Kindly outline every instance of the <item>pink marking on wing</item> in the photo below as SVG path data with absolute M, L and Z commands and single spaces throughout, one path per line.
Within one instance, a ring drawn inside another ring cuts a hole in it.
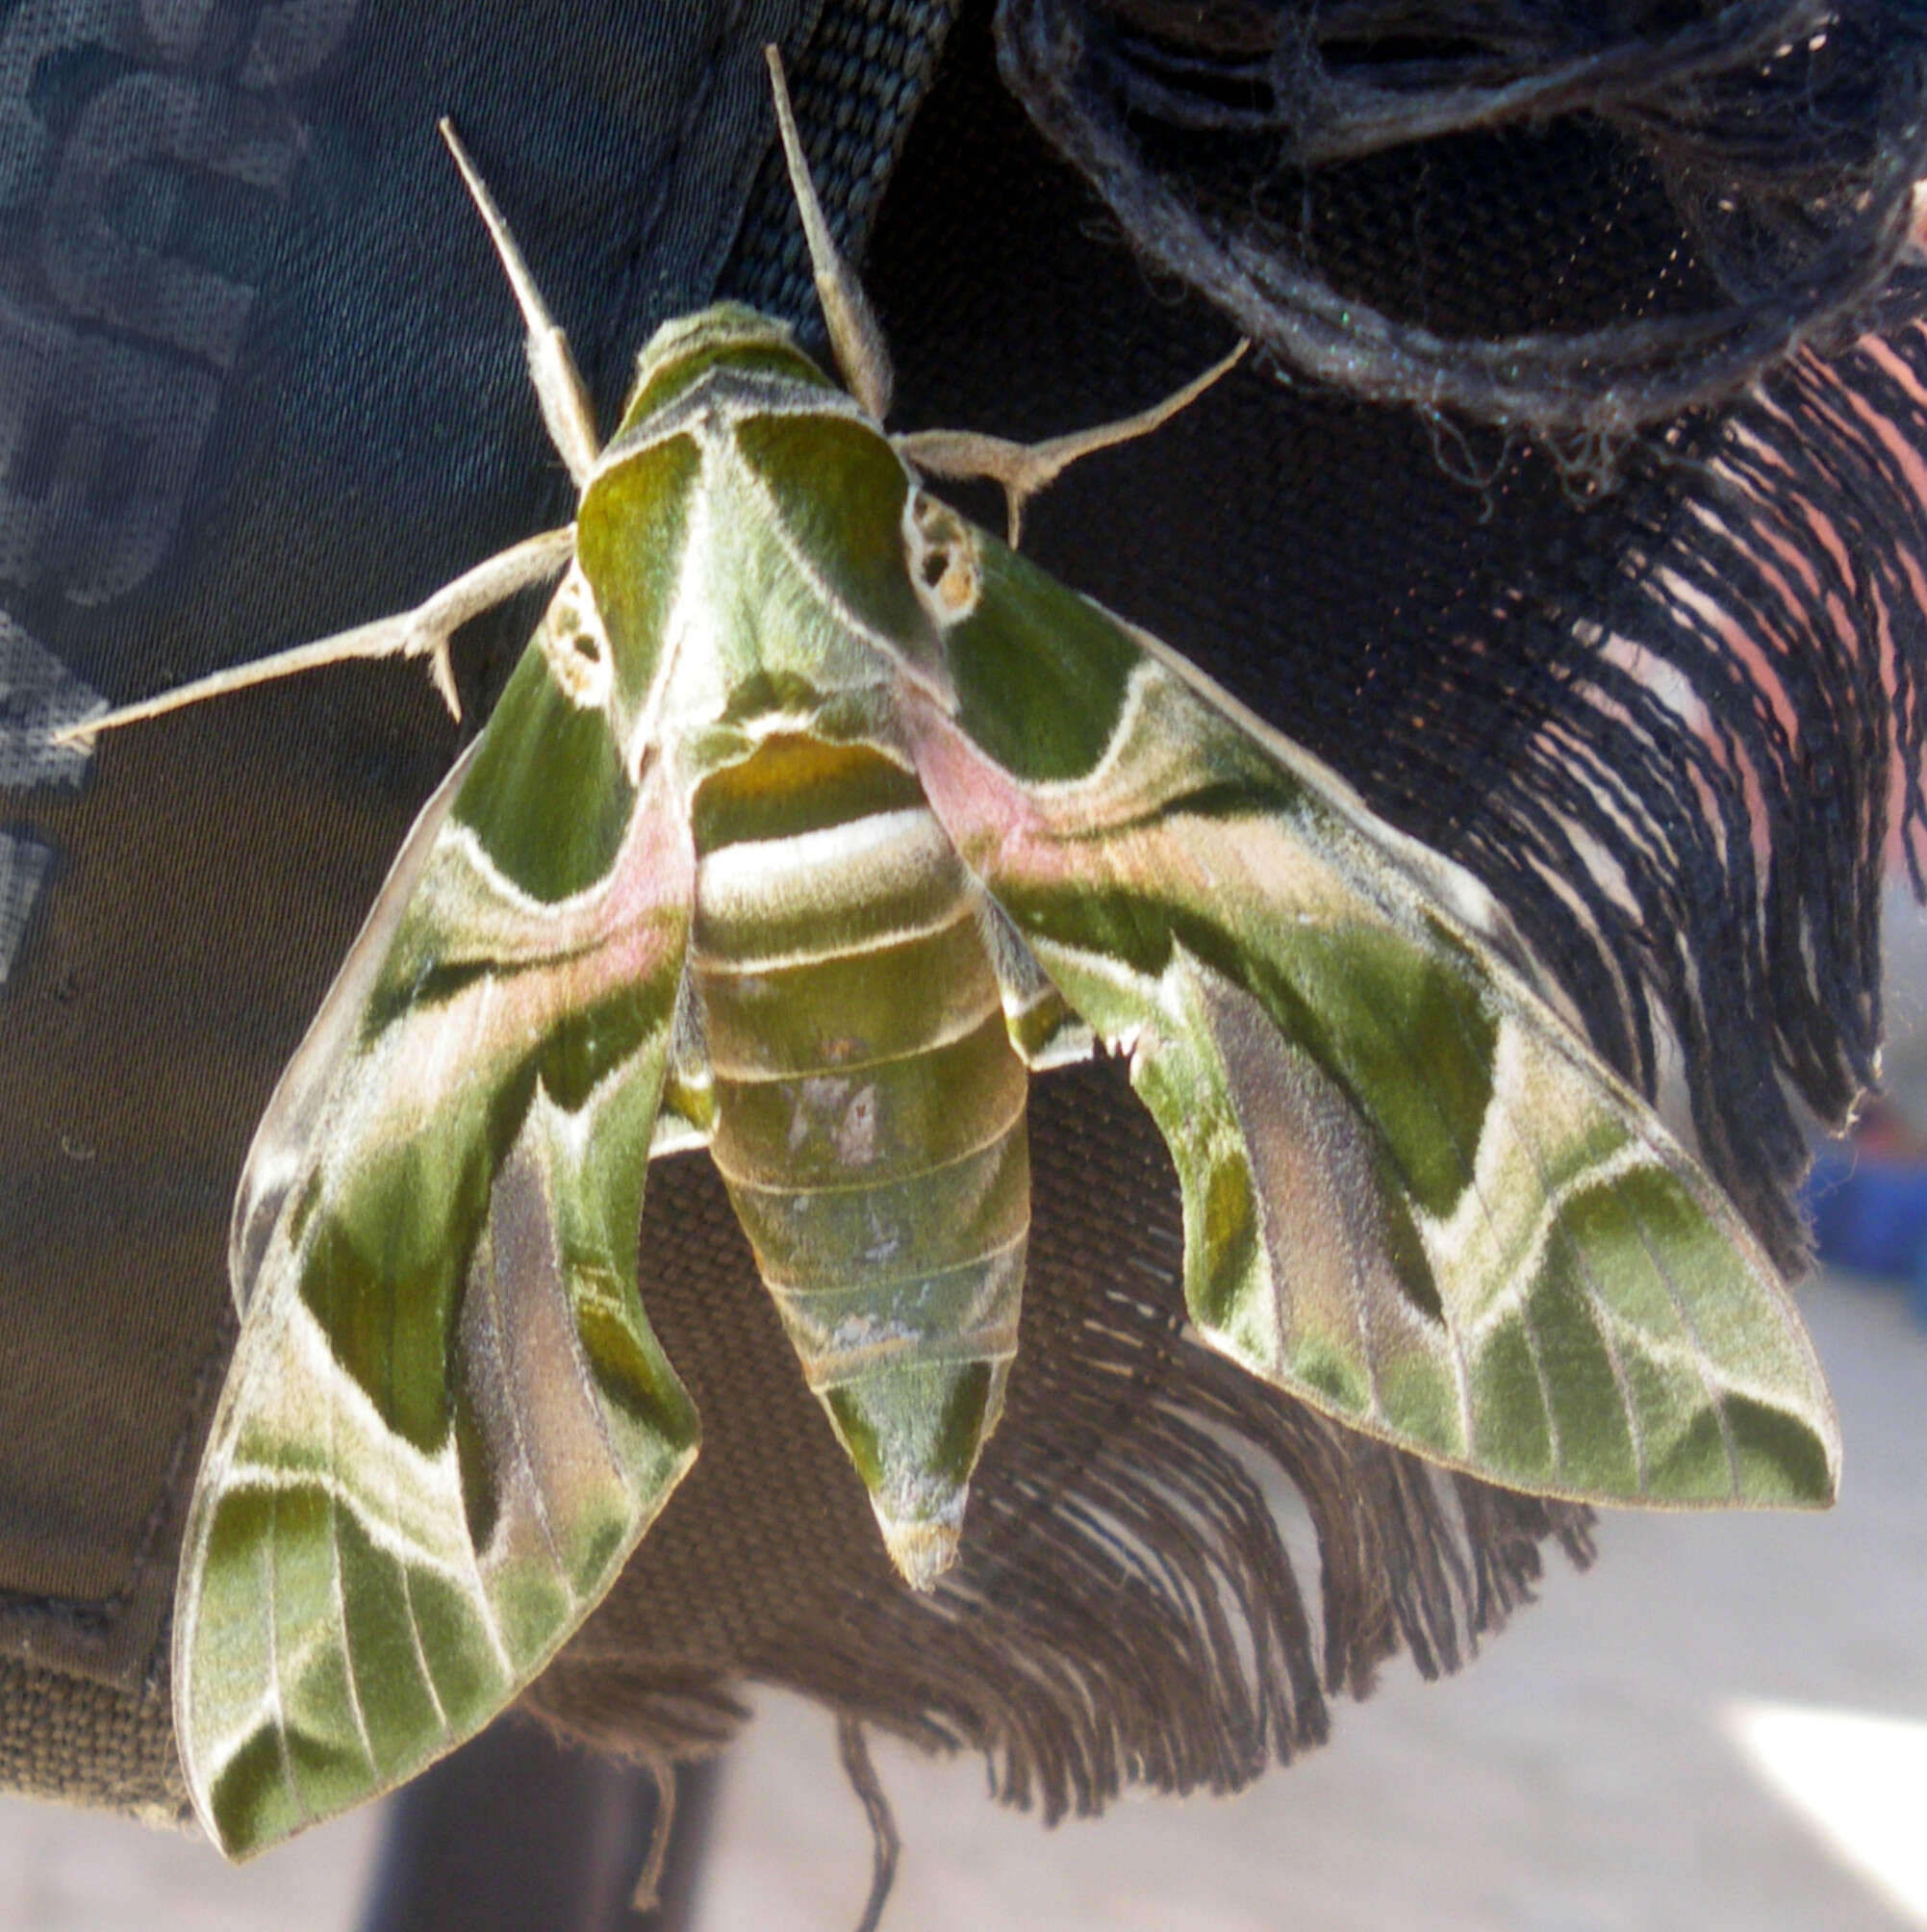
M 428 1024 L 405 1023 L 396 1056 L 383 1071 L 384 1087 L 418 1085 L 428 1100 L 450 1093 L 451 1055 L 468 1078 L 492 1078 L 492 1063 L 520 1048 L 534 1047 L 566 1017 L 624 988 L 644 983 L 680 962 L 694 901 L 695 856 L 691 830 L 659 763 L 646 774 L 628 833 L 603 886 L 558 914 L 530 914 L 529 947 L 503 949 L 512 972 L 482 977 L 449 1000 Z
M 1142 827 L 1107 818 L 1104 807 L 1121 802 L 1099 786 L 1069 784 L 1039 792 L 1012 778 L 926 697 L 909 691 L 904 704 L 904 720 L 917 772 L 932 810 L 964 862 L 995 892 L 1003 887 L 1092 883 L 1093 874 L 1129 874 L 1131 853 L 1156 838 Z M 1182 853 L 1165 853 L 1165 870 L 1182 861 Z
M 1197 819 L 1179 824 L 1159 817 L 1157 808 L 1173 801 L 1162 786 L 1174 775 L 1102 768 L 1087 780 L 1027 787 L 1011 777 L 928 699 L 906 699 L 905 722 L 918 774 L 933 811 L 963 860 L 995 893 L 1009 887 L 1089 886 L 1105 878 L 1141 882 L 1154 877 L 1167 892 L 1206 899 L 1244 886 L 1269 891 L 1289 876 L 1304 881 L 1307 855 L 1300 845 L 1254 819 L 1235 830 Z M 1345 890 L 1323 860 L 1315 860 L 1321 899 Z
M 933 812 L 965 863 L 980 874 L 1008 876 L 1013 869 L 1029 877 L 1035 854 L 1049 850 L 1056 835 L 1036 799 L 977 748 L 930 699 L 905 685 L 904 721 L 918 775 Z

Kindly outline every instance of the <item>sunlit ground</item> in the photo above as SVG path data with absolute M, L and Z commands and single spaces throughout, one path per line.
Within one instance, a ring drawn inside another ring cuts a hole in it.
M 1927 1927 L 1927 1820 L 1921 1805 L 1927 1791 L 1927 1722 L 1797 1706 L 1743 1701 L 1728 1707 L 1728 1727 L 1768 1786 L 1784 1795 L 1790 1808 L 1910 1922 Z
M 1842 1501 L 1830 1516 L 1613 1517 L 1602 1524 L 1600 1563 L 1585 1577 L 1556 1563 L 1543 1596 L 1460 1678 L 1430 1687 L 1395 1670 L 1371 1703 L 1340 1708 L 1333 1745 L 1231 1801 L 1126 1803 L 1103 1820 L 1050 1831 L 987 1804 L 975 1764 L 934 1765 L 885 1744 L 876 1754 L 905 1840 L 893 1932 L 1896 1932 L 1927 1926 L 1927 1341 L 1893 1292 L 1822 1282 L 1805 1302 L 1839 1404 L 1848 1458 Z M 377 1831 L 368 1814 L 323 1829 L 238 1872 L 194 1843 L 120 1821 L 0 1800 L 0 1932 L 136 1927 L 141 1932 L 351 1932 Z M 733 1760 L 706 1871 L 700 1932 L 849 1932 L 868 1883 L 869 1839 L 822 1717 L 798 1702 L 771 1697 Z

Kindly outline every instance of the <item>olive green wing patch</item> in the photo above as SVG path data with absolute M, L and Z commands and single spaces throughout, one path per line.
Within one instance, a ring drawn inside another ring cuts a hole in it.
M 983 539 L 977 604 L 950 635 L 954 710 L 914 694 L 905 703 L 920 776 L 946 829 L 1073 1009 L 1122 1053 L 1172 1150 L 1183 1193 L 1186 1303 L 1203 1335 L 1269 1382 L 1383 1439 L 1502 1485 L 1586 1500 L 1678 1505 L 1827 1503 L 1837 1482 L 1838 1429 L 1814 1352 L 1783 1285 L 1731 1205 L 1649 1109 L 1507 960 L 1504 921 L 1470 876 L 1383 825 L 1331 770 L 1248 714 L 1182 660 Z
M 176 1733 L 195 1807 L 223 1850 L 241 1857 L 393 1786 L 480 1728 L 529 1681 L 599 1599 L 696 1454 L 696 1416 L 643 1316 L 636 1246 L 650 1135 L 664 1079 L 694 890 L 688 829 L 654 771 L 609 801 L 621 771 L 571 736 L 537 729 L 556 695 L 534 649 L 484 736 L 424 812 L 258 1134 L 236 1209 L 232 1262 L 243 1327 L 191 1504 L 175 1607 Z M 559 883 L 529 878 L 532 847 L 496 852 L 488 828 L 518 824 L 518 792 L 533 786 L 581 826 Z

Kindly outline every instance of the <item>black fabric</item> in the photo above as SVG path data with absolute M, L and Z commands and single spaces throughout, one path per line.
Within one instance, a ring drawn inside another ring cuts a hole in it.
M 510 1714 L 411 1783 L 390 1815 L 357 1932 L 685 1932 L 694 1923 L 700 1853 L 714 1805 L 717 1766 L 694 1765 L 674 1778 L 564 1746 L 520 1714 Z
M 1879 1026 L 1872 888 L 1897 803 L 1917 814 L 1921 648 L 1917 292 L 1889 280 L 1878 341 L 1765 363 L 1817 318 L 1839 333 L 1888 270 L 1916 70 L 1897 7 L 1823 16 L 1881 85 L 1813 94 L 1845 133 L 1756 156 L 1702 114 L 1687 167 L 1664 128 L 1542 89 L 1544 120 L 1327 153 L 1280 107 L 1312 68 L 1292 9 L 1005 5 L 1002 80 L 988 7 L 882 0 L 660 9 L 424 10 L 317 0 L 311 9 L 213 9 L 176 43 L 130 39 L 21 5 L 0 25 L 0 1780 L 166 1810 L 165 1622 L 180 1513 L 229 1344 L 223 1223 L 252 1126 L 456 733 L 416 672 L 348 668 L 133 731 L 89 763 L 34 749 L 50 720 L 401 606 L 568 507 L 525 387 L 512 305 L 431 130 L 454 114 L 569 331 L 607 423 L 647 327 L 718 288 L 816 327 L 787 191 L 769 154 L 757 44 L 780 37 L 833 218 L 872 237 L 866 271 L 899 359 L 897 423 L 1039 436 L 1136 409 L 1197 371 L 1244 325 L 1181 284 L 1230 255 L 1281 313 L 1331 325 L 1276 268 L 1310 266 L 1364 322 L 1355 351 L 1412 326 L 1393 369 L 1493 369 L 1484 347 L 1654 320 L 1706 329 L 1643 338 L 1659 385 L 1572 374 L 1586 434 L 1545 435 L 1364 380 L 1370 357 L 1293 358 L 1295 331 L 1154 439 L 1083 464 L 1028 513 L 1027 546 L 1048 568 L 1156 631 L 1499 889 L 1609 1055 L 1651 1084 L 1674 1036 L 1709 1156 L 1780 1255 L 1796 1258 L 1797 1106 L 1836 1117 L 1870 1073 Z M 963 1571 L 927 1614 L 884 1574 L 860 1497 L 795 1374 L 707 1163 L 684 1157 L 652 1172 L 645 1241 L 650 1309 L 705 1414 L 704 1457 L 619 1589 L 531 1700 L 562 1728 L 616 1745 L 699 1747 L 728 1734 L 735 1674 L 773 1676 L 933 1745 L 983 1750 L 1005 1795 L 1055 1814 L 1137 1784 L 1230 1788 L 1325 1734 L 1331 1696 L 1361 1693 L 1393 1650 L 1449 1669 L 1529 1591 L 1547 1539 L 1585 1555 L 1584 1514 L 1433 1477 L 1258 1388 L 1182 1338 L 1169 1163 L 1114 1066 L 1039 1082 L 1037 1275 L 1008 1416 L 986 1460 Z M 1560 13 L 1538 41 L 1506 10 L 1458 39 L 1409 7 L 1315 47 L 1357 127 L 1404 97 L 1651 50 L 1650 17 Z M 513 662 L 527 611 L 476 626 L 459 655 L 473 714 Z M 1721 52 L 1686 105 L 1716 109 L 1760 63 L 1736 15 L 1716 14 Z M 1746 247 L 1712 214 L 1757 163 L 1779 214 Z M 1024 35 L 1068 21 L 1097 53 L 1042 86 Z M 1299 1579 L 1267 1504 L 1290 1488 L 1314 1524 L 1319 1575 Z

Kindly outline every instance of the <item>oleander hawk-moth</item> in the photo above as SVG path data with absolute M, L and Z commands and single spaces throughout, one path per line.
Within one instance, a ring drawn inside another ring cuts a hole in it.
M 493 716 L 422 812 L 256 1135 L 234 1212 L 230 1267 L 244 1323 L 190 1508 L 172 1633 L 177 1740 L 196 1809 L 223 1849 L 243 1856 L 397 1783 L 481 1727 L 529 1682 L 602 1596 L 697 1454 L 697 1417 L 647 1323 L 637 1279 L 640 1210 L 651 1154 L 707 1144 L 799 1359 L 909 1587 L 928 1589 L 956 1554 L 970 1475 L 999 1416 L 1017 1338 L 1029 1211 L 1025 1110 L 1029 1073 L 1094 1048 L 1121 1055 L 1169 1145 L 1182 1193 L 1184 1299 L 1196 1335 L 1269 1383 L 1371 1436 L 1502 1486 L 1610 1503 L 1818 1505 L 1834 1491 L 1838 1434 L 1817 1361 L 1784 1288 L 1734 1208 L 1646 1106 L 1536 991 L 1494 904 L 1468 874 L 1375 818 L 1347 784 L 1153 638 L 1057 583 L 927 493 L 924 473 L 989 475 L 1021 499 L 1082 450 L 1151 426 L 1203 384 L 1131 422 L 1029 449 L 969 434 L 887 435 L 888 359 L 817 207 L 773 58 L 779 119 L 846 392 L 769 318 L 723 304 L 656 332 L 615 436 L 600 447 L 563 338 L 451 134 L 521 304 L 544 418 L 581 493 L 576 520 L 472 571 L 420 609 L 81 726 L 88 733 L 207 690 L 344 655 L 427 654 L 445 689 L 448 636 L 468 616 L 533 581 L 562 579 Z

